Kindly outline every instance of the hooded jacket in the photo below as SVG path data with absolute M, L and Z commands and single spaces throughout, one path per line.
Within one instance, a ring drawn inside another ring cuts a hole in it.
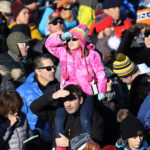
M 105 93 L 106 91 L 106 86 L 107 80 L 105 77 L 104 67 L 99 54 L 91 48 L 89 48 L 89 55 L 86 57 L 81 58 L 81 51 L 80 49 L 73 51 L 74 50 L 70 50 L 70 55 L 66 50 L 66 46 L 63 45 L 63 41 L 60 38 L 60 34 L 56 34 L 56 35 L 50 37 L 46 40 L 45 45 L 45 46 L 48 50 L 51 53 L 60 60 L 62 73 L 61 78 L 61 88 L 63 88 L 68 85 L 71 84 L 79 85 L 86 94 L 92 95 L 92 93 L 90 81 L 87 80 L 87 76 L 90 75 L 93 79 L 96 78 L 97 82 L 98 89 L 99 93 Z M 69 78 L 67 81 L 66 79 L 64 84 L 63 79 L 62 75 L 67 71 Z

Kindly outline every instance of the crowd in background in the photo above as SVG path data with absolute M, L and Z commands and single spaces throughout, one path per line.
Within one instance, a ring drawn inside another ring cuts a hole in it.
M 30 150 L 34 149 L 43 150 L 48 150 L 52 149 L 61 150 L 115 150 L 119 149 L 126 150 L 150 150 L 150 0 L 0 0 L 0 150 Z

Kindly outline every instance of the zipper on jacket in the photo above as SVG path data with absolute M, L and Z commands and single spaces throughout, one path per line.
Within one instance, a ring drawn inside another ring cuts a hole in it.
M 16 130 L 19 142 L 19 149 L 21 149 L 20 144 L 21 146 L 20 142 L 20 139 L 19 134 L 17 128 Z

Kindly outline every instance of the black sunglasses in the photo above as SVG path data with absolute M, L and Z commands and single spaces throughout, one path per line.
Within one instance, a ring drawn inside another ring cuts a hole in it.
M 63 24 L 65 22 L 61 19 L 59 20 L 54 20 L 52 23 L 53 25 L 57 25 L 58 23 Z
M 48 71 L 52 71 L 52 69 L 56 70 L 56 66 L 48 66 L 44 67 L 37 68 L 39 69 L 46 69 Z
M 60 10 L 62 10 L 62 9 L 66 11 L 68 10 L 72 10 L 72 7 L 71 6 L 67 8 L 61 7 Z
M 80 39 L 76 38 L 70 38 L 66 40 L 68 41 L 66 42 L 74 41 L 78 41 Z

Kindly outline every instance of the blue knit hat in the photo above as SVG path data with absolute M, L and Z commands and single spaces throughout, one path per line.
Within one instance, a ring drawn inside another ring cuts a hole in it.
M 121 5 L 123 1 L 121 0 L 104 0 L 102 4 L 102 8 L 105 9 L 112 8 L 117 6 L 121 6 Z

